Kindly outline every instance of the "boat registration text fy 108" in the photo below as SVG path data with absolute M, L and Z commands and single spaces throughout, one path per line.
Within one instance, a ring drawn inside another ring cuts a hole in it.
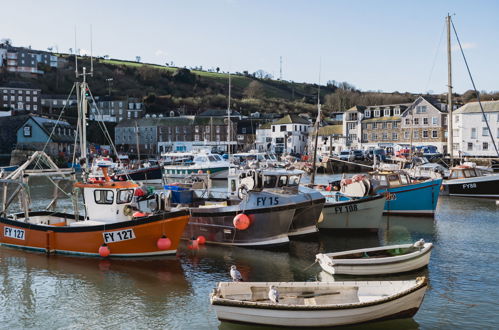
M 107 243 L 112 243 L 127 240 L 134 239 L 136 238 L 133 229 L 128 229 L 124 230 L 115 231 L 107 232 L 103 232 L 104 241 L 107 245 Z
M 9 227 L 5 226 L 4 229 L 4 237 L 7 237 L 16 239 L 25 240 L 25 230 L 17 228 Z

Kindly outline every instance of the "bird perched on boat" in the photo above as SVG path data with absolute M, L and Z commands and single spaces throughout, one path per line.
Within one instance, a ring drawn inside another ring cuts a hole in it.
M 230 275 L 234 282 L 235 281 L 243 281 L 243 279 L 240 272 L 237 269 L 235 265 L 233 265 L 231 266 Z
M 422 249 L 423 248 L 425 243 L 424 239 L 421 238 L 421 239 L 413 244 L 414 247 L 420 249 Z
M 276 286 L 270 286 L 268 296 L 270 301 L 274 303 L 278 303 L 279 301 L 279 293 L 275 287 Z

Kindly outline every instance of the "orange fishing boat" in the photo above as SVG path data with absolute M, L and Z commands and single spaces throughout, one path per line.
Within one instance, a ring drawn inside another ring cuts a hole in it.
M 134 181 L 111 182 L 107 170 L 110 164 L 106 162 L 100 162 L 98 166 L 102 170 L 103 180 L 88 179 L 86 136 L 87 93 L 89 89 L 85 81 L 86 72 L 84 67 L 83 83 L 76 83 L 76 88 L 79 95 L 77 132 L 79 136 L 81 153 L 80 162 L 83 166 L 83 180 L 74 184 L 71 192 L 67 194 L 72 200 L 74 214 L 58 212 L 56 205 L 61 189 L 59 185 L 62 181 L 76 182 L 76 177 L 73 169 L 59 169 L 53 161 L 42 151 L 35 152 L 26 163 L 0 181 L 2 188 L 0 198 L 2 202 L 0 216 L 0 243 L 4 245 L 48 252 L 108 257 L 130 257 L 175 254 L 182 234 L 189 219 L 188 211 L 168 207 L 164 204 L 156 206 L 154 212 L 146 213 L 139 211 L 137 202 L 143 191 Z M 48 176 L 55 187 L 53 199 L 44 211 L 34 211 L 30 210 L 29 180 L 31 176 Z M 18 198 L 21 212 L 8 213 L 8 207 Z M 79 199 L 80 193 L 84 200 Z

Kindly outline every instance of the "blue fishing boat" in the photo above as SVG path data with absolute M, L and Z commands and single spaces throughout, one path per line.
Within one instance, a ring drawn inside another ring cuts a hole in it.
M 375 190 L 378 193 L 384 193 L 386 198 L 384 214 L 391 215 L 434 216 L 435 210 L 437 205 L 442 179 L 430 179 L 421 181 L 413 180 L 405 171 L 381 171 L 372 173 L 371 178 L 379 184 Z

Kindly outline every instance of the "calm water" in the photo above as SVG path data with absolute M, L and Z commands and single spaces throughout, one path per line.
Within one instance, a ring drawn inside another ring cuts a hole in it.
M 62 329 L 139 328 L 174 329 L 178 328 L 215 329 L 252 329 L 257 327 L 220 323 L 210 305 L 208 297 L 216 282 L 230 280 L 228 273 L 230 265 L 235 264 L 247 281 L 311 281 L 328 278 L 317 265 L 310 267 L 316 253 L 415 241 L 422 238 L 435 244 L 429 269 L 392 279 L 412 278 L 421 275 L 429 275 L 430 283 L 423 305 L 414 319 L 374 323 L 351 328 L 387 329 L 482 328 L 496 328 L 499 321 L 499 208 L 494 201 L 440 197 L 436 219 L 397 217 L 386 217 L 383 228 L 379 233 L 353 234 L 322 233 L 317 241 L 293 241 L 287 251 L 272 251 L 206 246 L 197 251 L 188 250 L 184 241 L 176 257 L 137 259 L 104 260 L 93 258 L 54 256 L 0 247 L 0 328 Z M 32 190 L 33 197 L 46 196 L 49 190 L 47 186 L 39 185 Z M 336 276 L 337 281 L 353 278 Z

